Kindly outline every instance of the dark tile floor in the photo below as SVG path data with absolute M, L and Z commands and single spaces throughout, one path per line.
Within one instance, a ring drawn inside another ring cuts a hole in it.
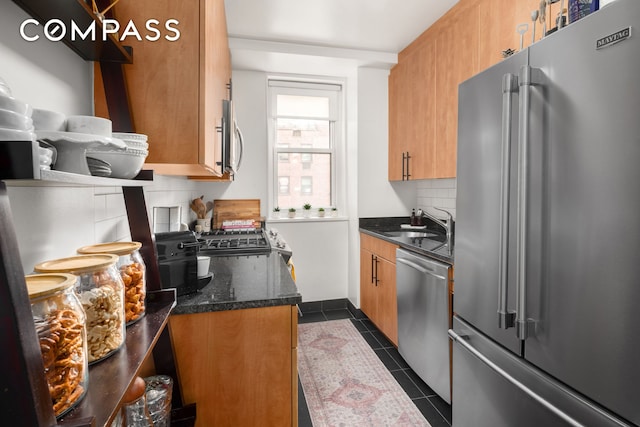
M 397 350 L 375 326 L 371 321 L 354 309 L 348 310 L 346 300 L 335 300 L 300 304 L 301 314 L 298 318 L 299 323 L 305 323 L 344 319 L 350 319 L 380 359 L 428 421 L 432 427 L 451 427 L 451 407 L 414 373 L 400 355 Z M 298 387 L 299 391 L 299 427 L 311 427 L 312 425 L 307 405 L 302 388 L 299 381 Z

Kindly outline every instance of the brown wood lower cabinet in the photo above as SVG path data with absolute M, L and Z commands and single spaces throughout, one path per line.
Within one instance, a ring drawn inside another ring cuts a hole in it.
M 396 275 L 395 252 L 398 246 L 380 239 L 361 233 L 360 237 L 361 247 L 360 276 L 360 301 L 361 309 L 367 316 L 387 337 L 394 345 L 398 345 Z
M 174 315 L 170 317 L 170 331 L 173 342 L 178 374 L 184 401 L 197 404 L 196 426 L 204 427 L 221 426 L 297 426 L 297 313 L 296 306 L 279 306 L 190 314 Z

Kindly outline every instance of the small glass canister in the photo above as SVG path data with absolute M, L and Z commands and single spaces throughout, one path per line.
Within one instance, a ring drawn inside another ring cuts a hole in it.
M 61 272 L 77 275 L 75 290 L 79 297 L 86 315 L 87 343 L 89 365 L 102 360 L 114 353 L 124 344 L 126 331 L 124 316 L 124 286 L 116 265 L 119 256 L 108 254 L 97 254 L 93 255 L 82 255 L 43 262 L 34 267 L 36 272 L 44 273 Z
M 87 343 L 84 310 L 74 290 L 77 276 L 61 273 L 59 274 L 37 274 L 25 276 L 34 320 L 40 348 L 44 364 L 45 374 L 55 416 L 60 417 L 78 404 L 86 393 L 88 385 L 88 362 Z
M 82 247 L 76 251 L 81 254 L 93 254 L 106 253 L 120 256 L 117 265 L 121 275 L 125 288 L 125 300 L 124 304 L 126 325 L 131 325 L 141 318 L 145 313 L 146 279 L 146 268 L 139 250 L 142 245 L 140 242 L 113 242 L 93 245 Z

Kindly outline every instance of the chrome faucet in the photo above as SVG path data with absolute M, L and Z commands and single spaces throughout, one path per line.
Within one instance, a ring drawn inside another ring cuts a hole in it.
M 448 247 L 449 253 L 452 253 L 453 245 L 453 218 L 451 213 L 447 210 L 435 207 L 432 208 L 443 212 L 447 214 L 448 218 L 446 223 L 442 220 L 420 209 L 417 210 L 416 215 L 420 217 L 426 217 L 442 227 L 445 231 L 446 235 L 446 243 Z

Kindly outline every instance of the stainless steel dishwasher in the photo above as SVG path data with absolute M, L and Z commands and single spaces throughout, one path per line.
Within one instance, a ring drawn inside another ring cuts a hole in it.
M 423 379 L 442 399 L 451 404 L 450 392 L 449 341 L 447 333 L 449 326 L 449 318 L 448 265 L 402 249 L 397 249 L 396 254 L 397 299 L 398 319 L 398 349 L 401 355 L 419 377 Z

